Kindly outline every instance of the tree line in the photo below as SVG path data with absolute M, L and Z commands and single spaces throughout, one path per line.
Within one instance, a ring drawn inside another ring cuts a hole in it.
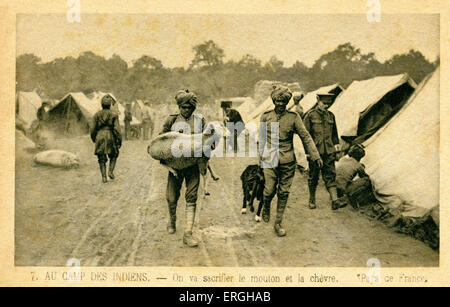
M 283 61 L 274 56 L 264 63 L 255 56 L 248 54 L 237 60 L 224 61 L 225 55 L 223 50 L 212 40 L 193 46 L 194 56 L 188 68 L 180 67 L 168 68 L 159 60 L 149 55 L 143 55 L 129 65 L 117 53 L 108 59 L 89 51 L 82 53 L 76 58 L 70 56 L 43 63 L 40 58 L 33 54 L 23 54 L 16 58 L 16 88 L 20 91 L 37 91 L 46 98 L 59 99 L 69 92 L 83 92 L 87 94 L 94 91 L 112 92 L 120 101 L 132 101 L 136 99 L 148 99 L 154 104 L 172 102 L 174 94 L 179 89 L 188 88 L 197 93 L 201 102 L 209 102 L 222 97 L 253 96 L 255 83 L 261 80 L 275 80 L 285 82 L 298 82 L 305 91 L 310 91 L 329 84 L 339 83 L 346 88 L 353 80 L 362 80 L 382 75 L 390 75 L 407 73 L 417 84 L 439 65 L 439 57 L 431 63 L 420 51 L 411 50 L 407 53 L 395 55 L 384 62 L 378 61 L 374 53 L 363 54 L 360 49 L 349 43 L 342 44 L 332 51 L 321 55 L 310 68 L 299 60 L 289 67 L 284 66 Z

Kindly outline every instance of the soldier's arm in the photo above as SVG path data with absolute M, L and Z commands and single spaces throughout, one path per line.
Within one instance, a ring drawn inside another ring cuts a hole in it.
M 114 130 L 116 130 L 117 135 L 120 136 L 121 139 L 121 134 L 120 130 L 121 131 L 119 122 L 119 118 L 118 115 L 115 115 L 114 124 Z
M 360 178 L 367 177 L 368 177 L 368 175 L 365 171 L 365 169 L 364 165 L 360 163 L 357 171 L 358 175 Z
M 297 133 L 301 139 L 304 146 L 312 161 L 316 161 L 316 160 L 320 159 L 320 156 L 313 140 L 311 136 L 302 121 L 299 115 L 295 113 L 295 119 L 294 123 L 295 133 Z
M 311 133 L 311 126 L 309 113 L 307 112 L 304 116 L 303 122 L 305 129 L 309 132 L 307 133 Z
M 259 144 L 259 151 L 258 149 L 259 156 L 258 154 L 259 159 L 261 159 L 266 144 L 267 132 L 267 124 L 265 116 L 265 114 L 262 114 L 260 118 L 259 136 L 258 140 Z
M 334 145 L 338 145 L 340 142 L 339 143 L 339 138 L 337 129 L 336 120 L 334 114 L 333 115 L 333 123 L 332 140 Z
M 92 120 L 91 127 L 91 134 L 90 132 L 91 139 L 94 143 L 96 138 L 97 132 L 97 120 L 95 115 Z
M 173 116 L 169 116 L 166 120 L 160 133 L 158 134 L 163 134 L 171 131 L 172 126 L 174 121 L 172 117 Z
M 120 130 L 119 119 L 118 115 L 115 115 L 114 120 L 114 136 L 116 139 L 117 144 L 120 148 L 122 144 L 122 138 Z

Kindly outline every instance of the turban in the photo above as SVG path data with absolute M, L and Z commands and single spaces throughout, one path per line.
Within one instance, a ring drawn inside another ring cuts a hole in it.
M 181 106 L 187 103 L 194 107 L 195 108 L 197 104 L 197 98 L 195 94 L 186 89 L 187 90 L 179 90 L 175 97 L 178 106 Z
M 274 87 L 274 88 L 271 94 L 272 101 L 274 102 L 281 99 L 283 101 L 287 104 L 290 100 L 292 96 L 292 94 L 288 87 L 282 86 L 277 86 L 279 87 Z

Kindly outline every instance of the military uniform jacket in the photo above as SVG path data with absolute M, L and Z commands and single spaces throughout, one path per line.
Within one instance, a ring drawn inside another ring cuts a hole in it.
M 289 163 L 295 160 L 293 141 L 294 132 L 299 135 L 307 152 L 313 161 L 318 160 L 320 157 L 312 138 L 306 129 L 300 117 L 296 112 L 286 111 L 279 115 L 273 109 L 262 114 L 260 121 L 261 122 L 259 143 L 260 141 L 260 148 L 264 150 L 262 154 L 262 160 L 264 160 L 264 156 L 267 156 L 266 150 L 268 150 L 270 155 L 270 159 L 273 159 L 274 149 L 278 148 L 279 164 Z M 279 139 L 272 138 L 272 123 L 279 123 Z
M 93 120 L 93 126 L 91 132 L 91 138 L 94 143 L 95 141 L 95 154 L 112 154 L 117 155 L 121 146 L 122 140 L 119 123 L 118 115 L 111 110 L 100 110 L 94 115 Z
M 318 151 L 321 155 L 328 154 L 335 154 L 335 145 L 339 144 L 339 140 L 335 118 L 334 114 L 327 110 L 322 110 L 315 108 L 306 113 L 304 120 L 304 125 L 313 139 Z

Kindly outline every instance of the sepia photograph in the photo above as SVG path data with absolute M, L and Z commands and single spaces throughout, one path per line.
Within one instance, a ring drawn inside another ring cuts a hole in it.
M 70 11 L 66 14 L 16 14 L 14 263 L 15 267 L 67 266 L 69 262 L 85 267 L 367 267 L 370 262 L 382 267 L 439 267 L 440 251 L 439 211 L 440 173 L 440 14 L 251 14 L 80 14 Z

